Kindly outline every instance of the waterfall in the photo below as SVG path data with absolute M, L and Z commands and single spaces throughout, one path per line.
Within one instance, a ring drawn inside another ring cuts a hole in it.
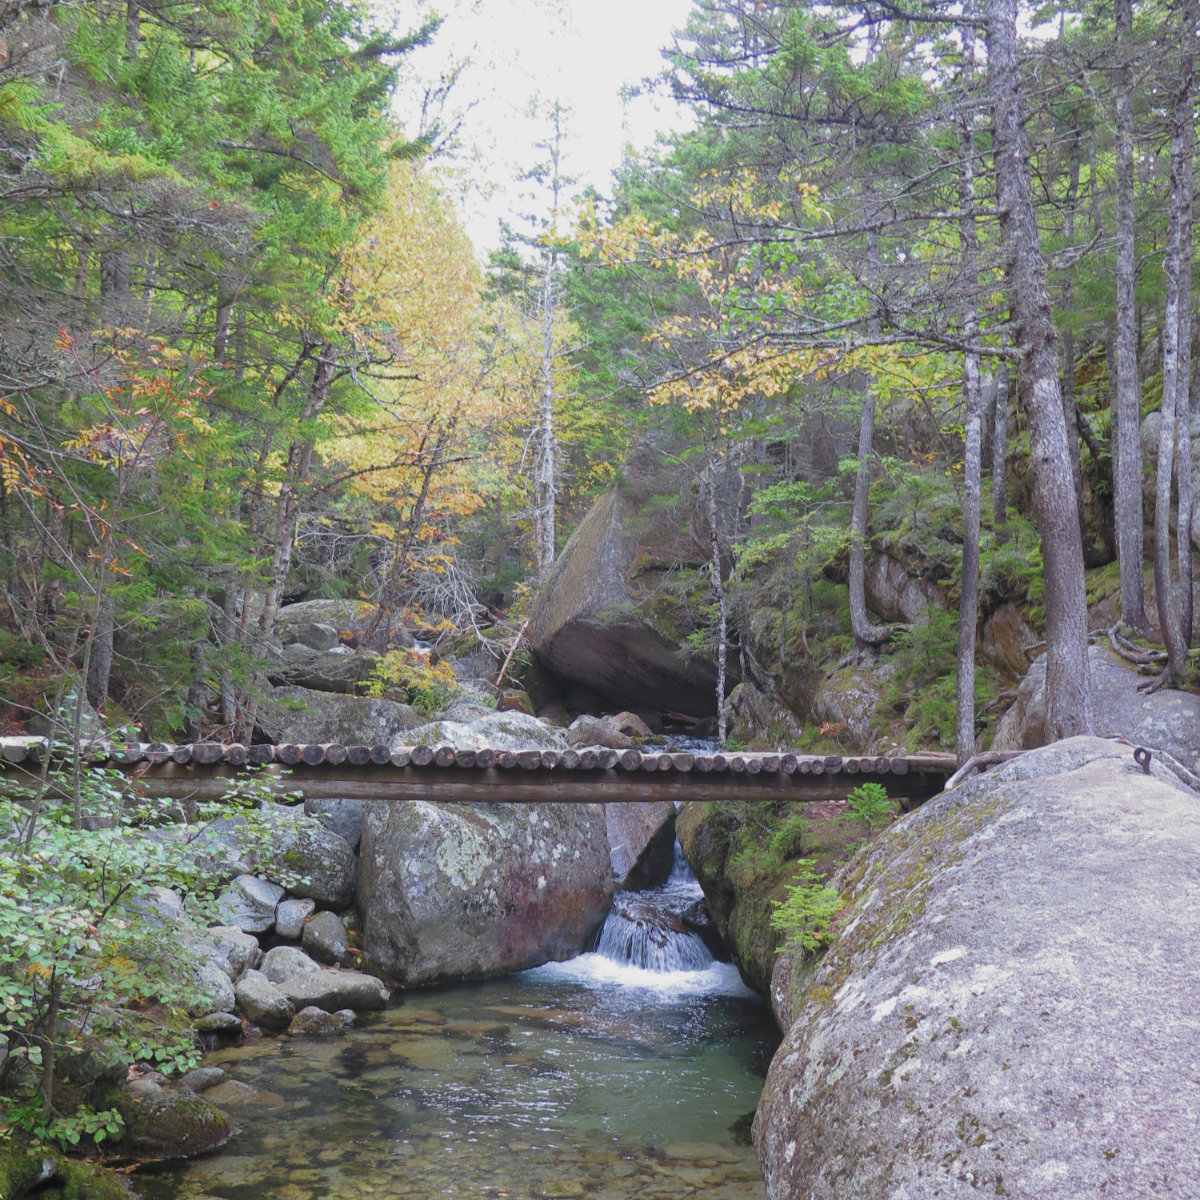
M 668 881 L 659 888 L 641 892 L 620 892 L 614 897 L 613 908 L 602 929 L 596 947 L 597 954 L 614 962 L 658 973 L 705 970 L 715 962 L 704 941 L 683 922 L 682 915 L 701 900 L 702 892 L 676 841 L 674 864 Z

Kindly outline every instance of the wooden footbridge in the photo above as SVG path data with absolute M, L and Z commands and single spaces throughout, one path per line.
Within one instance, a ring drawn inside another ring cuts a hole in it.
M 957 765 L 952 754 L 928 753 L 903 756 L 819 756 L 796 753 L 706 753 L 589 747 L 570 750 L 456 749 L 450 746 L 421 745 L 393 750 L 384 745 L 346 746 L 335 744 L 280 745 L 103 743 L 86 746 L 81 759 L 89 766 L 116 769 L 129 776 L 149 796 L 185 800 L 218 800 L 248 771 L 276 779 L 281 791 L 297 791 L 312 799 L 411 800 L 526 803 L 570 802 L 589 803 L 709 800 L 817 801 L 842 798 L 862 782 L 876 781 L 907 807 L 940 792 Z M 50 750 L 43 739 L 5 738 L 0 739 L 0 789 L 6 778 L 29 782 L 41 774 Z

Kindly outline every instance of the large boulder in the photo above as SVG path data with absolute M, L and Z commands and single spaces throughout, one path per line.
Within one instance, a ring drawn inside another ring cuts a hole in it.
M 312 899 L 320 906 L 339 910 L 349 906 L 354 896 L 357 862 L 354 851 L 344 838 L 298 806 L 269 804 L 262 807 L 259 814 L 266 826 L 265 834 L 252 835 L 256 872 L 282 884 L 292 896 Z
M 868 752 L 874 748 L 876 711 L 881 705 L 890 676 L 895 672 L 894 664 L 887 662 L 842 665 L 828 674 L 822 681 L 813 705 L 813 714 L 820 722 L 828 727 L 831 735 L 850 752 Z
M 321 970 L 316 972 L 303 972 L 289 976 L 278 984 L 278 988 L 294 1006 L 297 1011 L 313 1006 L 329 1011 L 352 1009 L 356 1011 L 380 1009 L 388 1002 L 388 990 L 377 977 L 360 972 L 347 970 Z
M 408 987 L 504 974 L 549 961 L 569 958 L 584 948 L 606 913 L 612 896 L 612 877 L 602 806 L 578 804 L 510 805 L 504 803 L 441 805 L 415 800 L 403 803 L 372 801 L 366 805 L 359 886 L 365 953 L 387 976 Z
M 411 706 L 396 701 L 349 695 L 306 687 L 286 686 L 269 689 L 259 703 L 255 721 L 265 736 L 274 744 L 335 743 L 345 745 L 388 744 L 397 734 L 418 724 L 421 719 Z
M 499 712 L 485 709 L 478 715 L 468 715 L 466 720 L 443 719 L 419 726 L 393 739 L 393 748 L 423 744 L 433 746 L 448 745 L 460 750 L 489 748 L 501 750 L 542 749 L 566 750 L 569 742 L 564 731 L 523 712 Z
M 947 598 L 944 589 L 926 579 L 912 576 L 901 561 L 886 553 L 872 558 L 867 562 L 864 575 L 864 589 L 867 606 L 886 622 L 916 623 L 921 620 L 926 607 L 931 606 L 943 609 L 947 608 Z
M 339 644 L 327 650 L 316 650 L 303 643 L 297 642 L 283 646 L 279 653 L 271 655 L 267 668 L 268 681 L 277 687 L 297 686 L 319 692 L 342 693 L 353 696 L 360 685 L 369 679 L 381 657 L 372 651 L 355 649 Z
M 586 687 L 619 707 L 671 711 L 703 718 L 715 712 L 716 664 L 686 642 L 692 627 L 668 601 L 665 593 L 653 586 L 659 572 L 647 570 L 647 548 L 640 542 L 637 529 L 638 505 L 614 488 L 596 501 L 561 553 L 543 587 L 529 624 L 528 639 L 536 655 L 557 677 Z
M 661 801 L 645 803 L 608 803 L 603 806 L 615 888 L 633 890 L 657 886 L 669 876 L 674 859 L 675 826 L 676 810 L 672 802 Z
M 1095 733 L 1104 736 L 1120 735 L 1138 744 L 1167 751 L 1192 770 L 1200 770 L 1200 698 L 1192 693 L 1165 688 L 1148 695 L 1138 690 L 1149 679 L 1131 670 L 1109 648 L 1099 645 L 1088 648 Z M 1000 721 L 993 744 L 994 749 L 1022 749 L 1046 744 L 1046 662 L 1044 654 L 1031 665 L 1013 704 Z
M 1200 1011 L 1195 1002 L 1195 948 L 1200 942 L 1200 893 L 1195 885 L 1200 848 L 1200 798 L 1158 765 L 1144 775 L 1127 745 L 1079 737 L 1035 751 L 935 799 L 889 828 L 872 844 L 845 890 L 846 912 L 834 943 L 816 967 L 790 984 L 793 1007 L 780 1013 L 788 1032 L 771 1066 L 753 1130 L 771 1200 L 866 1200 L 1003 1195 L 1021 1200 L 1073 1200 L 1085 1196 L 1193 1195 L 1200 1168 L 1196 1115 L 1200 1110 Z
M 289 604 L 280 609 L 276 623 L 276 634 L 282 645 L 299 644 L 318 650 L 330 649 L 334 644 L 353 643 L 356 648 L 367 648 L 379 652 L 398 647 L 412 647 L 413 639 L 400 614 L 389 612 L 370 602 L 350 599 L 317 599 Z

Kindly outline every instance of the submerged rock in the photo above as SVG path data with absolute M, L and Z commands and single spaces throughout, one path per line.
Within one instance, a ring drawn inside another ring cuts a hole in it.
M 204 1154 L 225 1144 L 233 1134 L 234 1129 L 226 1114 L 190 1090 L 168 1091 L 149 1078 L 129 1082 L 115 1094 L 114 1104 L 124 1120 L 126 1130 L 121 1147 L 132 1156 L 148 1160 L 188 1158 Z
M 515 805 L 500 804 L 440 805 L 415 800 L 407 803 L 369 802 L 366 809 L 359 890 L 366 954 L 387 975 L 408 987 L 490 976 L 571 957 L 583 949 L 604 917 L 612 896 L 612 875 L 602 806 L 577 804 Z
M 775 989 L 777 1001 L 791 992 L 795 1018 L 771 1067 L 755 1122 L 755 1139 L 771 1200 L 846 1200 L 1004 1195 L 1025 1200 L 1073 1200 L 1085 1196 L 1192 1195 L 1200 1167 L 1195 1115 L 1200 1111 L 1200 1011 L 1196 1007 L 1195 948 L 1200 942 L 1200 799 L 1160 768 L 1143 775 L 1127 745 L 1078 737 L 1031 753 L 936 799 L 886 830 L 871 846 L 846 893 L 848 909 L 833 945 L 814 970 Z

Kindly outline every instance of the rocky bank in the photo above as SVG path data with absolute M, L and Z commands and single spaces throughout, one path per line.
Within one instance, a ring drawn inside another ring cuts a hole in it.
M 772 1065 L 753 1127 L 771 1200 L 926 1200 L 987 1194 L 1035 1200 L 1196 1195 L 1200 1153 L 1196 1132 L 1200 1103 L 1200 798 L 1157 764 L 1143 774 L 1127 744 L 1079 737 L 1037 750 L 935 799 L 882 833 L 845 887 L 846 911 L 837 939 L 813 971 L 797 973 L 786 955 L 776 967 L 773 1003 L 787 1035 Z

